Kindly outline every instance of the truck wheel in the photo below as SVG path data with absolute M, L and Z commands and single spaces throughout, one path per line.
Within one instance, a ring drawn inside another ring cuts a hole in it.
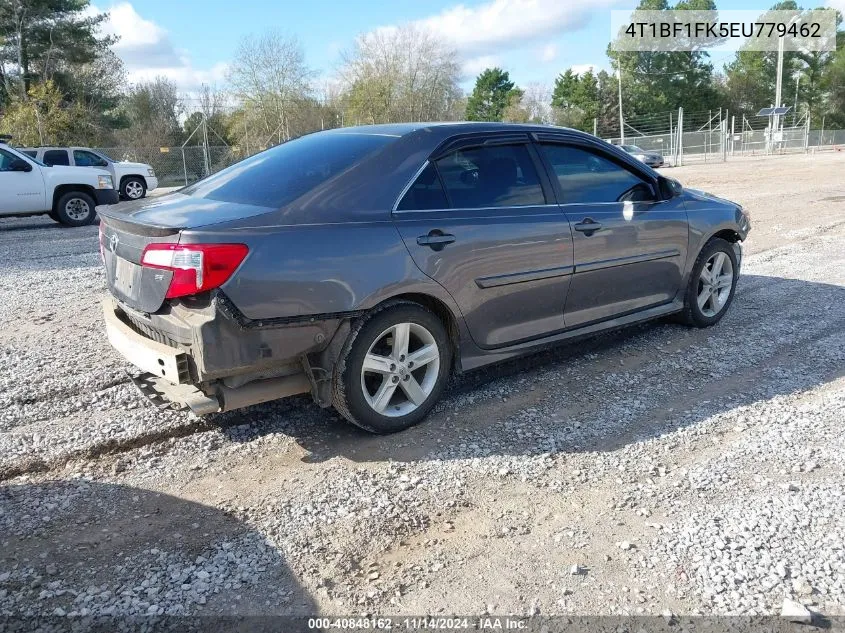
M 450 339 L 443 324 L 435 314 L 418 304 L 404 302 L 391 305 L 374 313 L 354 326 L 335 370 L 333 380 L 333 404 L 337 411 L 352 423 L 370 432 L 383 434 L 404 430 L 420 422 L 434 406 L 443 391 L 450 372 L 453 351 Z
M 96 219 L 95 202 L 91 196 L 81 191 L 72 191 L 62 195 L 58 200 L 53 211 L 57 217 L 59 222 L 67 226 L 76 227 L 90 224 Z
M 128 177 L 121 182 L 120 193 L 125 199 L 134 200 L 140 199 L 144 197 L 146 193 L 146 185 L 142 178 L 135 177 Z

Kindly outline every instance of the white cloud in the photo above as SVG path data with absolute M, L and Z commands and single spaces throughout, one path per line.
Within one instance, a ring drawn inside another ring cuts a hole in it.
M 539 59 L 543 62 L 550 62 L 556 59 L 558 55 L 558 49 L 557 45 L 553 43 L 549 43 L 541 48 L 538 55 Z
M 838 10 L 845 15 L 845 0 L 827 0 L 826 6 L 834 8 Z
M 189 54 L 174 45 L 168 32 L 158 24 L 141 16 L 130 2 L 121 2 L 106 9 L 90 6 L 88 12 L 93 13 L 109 12 L 109 18 L 101 27 L 103 34 L 116 36 L 120 39 L 111 47 L 124 63 L 129 81 L 133 83 L 150 80 L 158 76 L 166 77 L 175 83 L 180 91 L 191 93 L 197 91 L 202 84 L 212 84 L 222 82 L 225 78 L 228 64 L 218 63 L 207 69 L 196 69 Z
M 586 26 L 597 11 L 605 8 L 630 5 L 630 0 L 494 0 L 472 7 L 462 4 L 449 8 L 434 16 L 418 21 L 418 25 L 428 28 L 443 37 L 453 42 L 458 49 L 465 52 L 478 52 L 493 46 L 505 48 L 524 43 L 535 38 L 568 31 L 578 30 Z
M 578 64 L 570 67 L 573 73 L 580 76 L 585 73 L 590 72 L 596 73 L 600 69 L 594 64 Z
M 488 68 L 500 67 L 500 62 L 497 56 L 491 55 L 483 55 L 477 57 L 471 58 L 465 61 L 462 67 L 462 73 L 465 78 L 474 78 L 484 70 Z

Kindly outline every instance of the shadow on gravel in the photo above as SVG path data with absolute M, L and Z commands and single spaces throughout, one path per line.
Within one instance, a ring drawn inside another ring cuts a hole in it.
M 0 232 L 9 231 L 38 230 L 46 230 L 50 229 L 61 230 L 68 230 L 67 228 L 56 222 L 46 216 L 33 216 L 35 217 L 13 218 L 7 218 L 0 220 Z
M 188 624 L 198 623 L 197 630 L 217 630 L 218 616 L 267 614 L 306 616 L 315 614 L 316 606 L 275 549 L 265 543 L 262 535 L 220 509 L 144 489 L 79 480 L 38 484 L 11 485 L 0 488 L 0 614 L 13 614 L 13 620 L 0 620 L 1 630 L 33 630 L 34 619 L 66 614 L 70 616 L 103 615 L 103 610 L 113 606 L 115 616 L 137 615 L 158 616 L 161 624 L 173 623 L 178 631 L 193 630 Z M 119 617 L 102 620 L 103 627 L 83 630 L 114 630 Z M 169 618 L 187 613 L 197 614 L 200 618 Z
M 271 431 L 289 434 L 309 453 L 305 460 L 319 462 L 339 456 L 358 462 L 477 458 L 486 455 L 540 455 L 545 453 L 611 451 L 700 421 L 706 417 L 827 383 L 845 372 L 845 345 L 826 353 L 840 356 L 816 361 L 807 355 L 807 347 L 845 329 L 845 287 L 777 277 L 743 275 L 736 299 L 722 323 L 708 329 L 693 329 L 661 320 L 549 349 L 539 353 L 455 378 L 441 405 L 421 425 L 398 434 L 376 437 L 347 424 L 332 410 L 319 410 L 305 398 L 280 402 L 226 414 L 224 431 L 234 441 L 248 441 Z M 761 362 L 748 364 L 744 359 L 765 349 Z M 577 362 L 580 378 L 566 373 Z M 793 369 L 801 363 L 807 366 L 799 372 Z

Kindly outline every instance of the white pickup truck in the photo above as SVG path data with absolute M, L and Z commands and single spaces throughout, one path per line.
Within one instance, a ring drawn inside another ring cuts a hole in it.
M 59 166 L 50 167 L 0 141 L 0 216 L 21 216 L 47 214 L 56 221 L 68 226 L 80 226 L 92 223 L 96 219 L 95 206 L 118 203 L 119 197 L 110 174 L 106 170 Z
M 147 192 L 156 189 L 158 185 L 158 180 L 152 167 L 148 164 L 125 161 L 117 161 L 99 151 L 84 147 L 42 147 L 33 148 L 21 148 L 20 151 L 48 165 L 53 166 L 61 165 L 66 166 L 91 167 L 104 169 L 111 174 L 117 190 L 122 198 L 132 200 L 143 198 Z

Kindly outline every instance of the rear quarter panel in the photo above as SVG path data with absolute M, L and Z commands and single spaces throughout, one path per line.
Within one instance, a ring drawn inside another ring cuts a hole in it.
M 389 298 L 406 293 L 423 293 L 439 299 L 458 317 L 457 308 L 444 290 L 421 272 L 413 261 L 392 221 L 354 223 L 257 227 L 222 231 L 194 230 L 183 233 L 181 242 L 235 242 L 247 244 L 250 250 L 248 256 L 230 280 L 221 288 L 247 319 L 256 320 L 289 317 L 304 317 L 366 310 Z

